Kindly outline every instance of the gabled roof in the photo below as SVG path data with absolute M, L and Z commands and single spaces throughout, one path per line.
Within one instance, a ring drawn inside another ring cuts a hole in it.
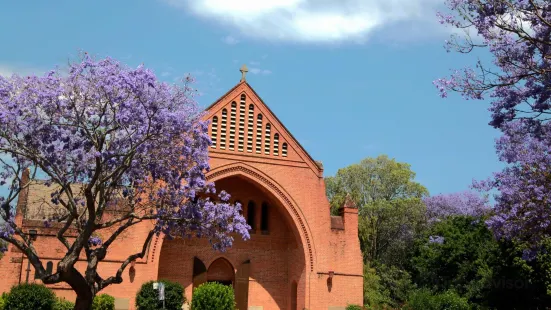
M 309 162 L 310 162 L 311 166 L 316 168 L 321 177 L 323 171 L 323 167 L 321 162 L 314 160 L 311 156 L 306 150 L 281 121 L 252 87 L 249 83 L 244 80 L 241 81 L 229 90 L 210 105 L 205 110 L 209 111 L 219 103 L 224 104 L 223 100 L 233 93 L 236 89 L 242 86 L 245 86 L 247 90 L 251 92 L 260 102 L 261 105 L 269 112 L 271 117 L 278 123 L 285 132 L 293 141 L 298 147 L 300 152 L 304 154 Z

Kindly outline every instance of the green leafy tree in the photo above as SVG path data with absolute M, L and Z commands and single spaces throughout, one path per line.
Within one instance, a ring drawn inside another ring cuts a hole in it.
M 484 218 L 468 216 L 453 216 L 443 221 L 435 223 L 415 242 L 414 251 L 411 261 L 411 271 L 415 283 L 420 286 L 436 292 L 443 292 L 453 290 L 473 304 L 494 309 L 544 309 L 551 306 L 551 296 L 547 293 L 551 291 L 551 254 L 547 254 L 551 248 L 549 240 L 547 250 L 540 253 L 535 260 L 528 261 L 523 258 L 523 252 L 529 246 L 503 241 L 497 241 L 485 223 Z M 416 297 L 421 298 L 422 294 Z
M 416 234 L 423 228 L 425 208 L 422 200 L 428 193 L 427 189 L 419 183 L 414 181 L 415 175 L 409 164 L 399 162 L 384 155 L 374 158 L 367 158 L 358 163 L 339 170 L 334 177 L 326 177 L 326 192 L 331 205 L 332 212 L 336 213 L 348 194 L 359 209 L 359 235 L 362 252 L 367 263 L 376 261 L 384 264 L 402 266 L 406 258 L 407 254 Z
M 382 284 L 381 277 L 377 274 L 377 270 L 373 268 L 366 264 L 364 267 L 364 279 L 363 283 L 364 299 L 364 305 L 370 309 L 377 309 L 385 307 L 393 302 L 390 297 L 389 289 Z
M 485 283 L 491 276 L 491 262 L 497 253 L 497 243 L 483 221 L 469 216 L 455 216 L 455 217 L 436 223 L 417 240 L 415 248 L 415 253 L 411 261 L 413 266 L 413 272 L 415 280 L 419 285 L 439 291 L 444 291 L 451 288 L 458 292 L 462 296 L 466 296 L 472 300 L 476 300 L 483 296 L 482 290 L 486 287 Z
M 460 296 L 454 291 L 450 290 L 440 293 L 435 293 L 428 289 L 425 288 L 416 290 L 411 293 L 409 299 L 408 304 L 401 309 L 408 310 L 469 310 L 473 309 L 466 299 Z

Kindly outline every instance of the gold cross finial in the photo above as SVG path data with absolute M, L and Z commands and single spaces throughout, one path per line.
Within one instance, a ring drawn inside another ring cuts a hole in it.
M 248 69 L 246 65 L 244 64 L 240 69 L 241 74 L 242 72 L 241 82 L 245 81 L 246 79 L 246 74 L 248 71 Z

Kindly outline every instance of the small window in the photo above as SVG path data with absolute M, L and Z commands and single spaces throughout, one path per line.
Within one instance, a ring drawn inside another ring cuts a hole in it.
M 259 154 L 261 153 L 262 141 L 262 131 L 263 127 L 262 122 L 262 115 L 260 114 L 258 114 L 257 119 L 257 124 L 256 143 L 256 153 Z
M 279 134 L 277 133 L 274 134 L 273 149 L 273 155 L 275 156 L 279 156 Z
M 267 123 L 269 124 L 266 124 L 265 132 L 264 145 L 264 153 L 267 155 L 271 154 L 270 153 L 270 146 L 271 140 L 270 142 L 271 132 L 271 124 Z
M 46 271 L 47 275 L 51 275 L 53 270 L 53 263 L 52 261 L 48 261 L 46 267 Z
M 242 98 L 242 101 L 240 102 L 239 117 L 239 122 L 238 143 L 238 151 L 243 152 L 244 150 L 244 145 L 245 127 L 245 123 L 246 105 Z
M 214 148 L 216 148 L 217 144 L 218 126 L 218 117 L 216 116 L 214 116 L 212 120 L 211 131 L 211 135 L 212 145 L 210 145 Z
M 255 226 L 256 210 L 256 206 L 254 202 L 252 201 L 251 200 L 248 204 L 247 211 L 247 223 L 251 228 L 252 231 L 254 231 L 256 227 Z
M 51 275 L 53 270 L 53 263 L 52 261 L 48 261 L 46 265 L 46 275 Z M 35 269 L 34 279 L 40 279 L 39 274 L 38 276 L 38 271 Z
M 268 204 L 264 202 L 261 207 L 261 230 L 263 234 L 267 234 L 268 232 L 269 226 L 268 228 L 269 216 L 269 208 Z
M 283 157 L 287 157 L 287 147 L 288 149 L 287 143 L 283 143 L 282 146 L 282 155 Z
M 247 130 L 247 152 L 252 153 L 253 149 L 253 140 L 254 120 L 254 106 L 255 105 L 251 104 L 249 106 Z
M 231 105 L 230 120 L 229 140 L 229 150 L 234 150 L 235 140 L 236 119 L 236 114 L 237 104 L 233 101 Z
M 223 108 L 222 113 L 221 125 L 220 142 L 220 149 L 225 149 L 226 145 L 226 138 L 227 118 L 227 110 Z
M 246 99 L 246 95 L 244 94 L 242 94 L 240 98 L 242 100 L 240 101 L 245 101 Z

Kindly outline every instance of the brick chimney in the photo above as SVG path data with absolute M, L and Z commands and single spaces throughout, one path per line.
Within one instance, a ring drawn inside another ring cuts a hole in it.
M 352 232 L 353 234 L 357 234 L 358 228 L 358 209 L 353 201 L 349 195 L 346 195 L 345 201 L 343 205 L 339 210 L 339 215 L 343 218 L 344 227 L 347 232 Z
M 16 212 L 15 220 L 16 224 L 20 227 L 22 226 L 25 210 L 27 203 L 28 198 L 29 188 L 27 187 L 20 192 L 17 199 Z M 22 173 L 19 186 L 22 188 L 27 186 L 30 181 L 30 169 L 26 168 Z

